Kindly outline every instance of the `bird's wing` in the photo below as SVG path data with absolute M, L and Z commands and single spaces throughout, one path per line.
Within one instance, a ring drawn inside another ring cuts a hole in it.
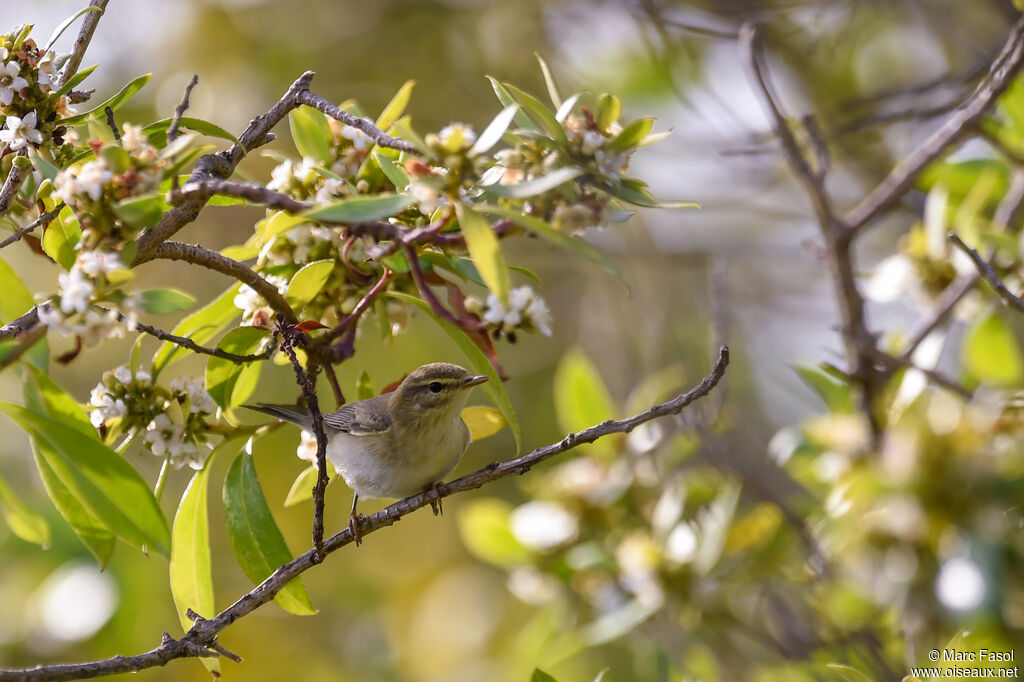
M 325 426 L 356 436 L 380 434 L 387 431 L 391 426 L 391 420 L 383 410 L 373 409 L 365 403 L 370 401 L 361 401 L 345 406 L 334 412 L 323 415 Z

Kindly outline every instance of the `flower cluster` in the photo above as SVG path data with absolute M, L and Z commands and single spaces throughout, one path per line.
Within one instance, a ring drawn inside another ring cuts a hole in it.
M 55 55 L 52 51 L 42 52 L 28 36 L 32 26 L 20 26 L 0 36 L 0 141 L 12 152 L 32 146 L 37 147 L 50 140 L 57 147 L 63 145 L 66 128 L 60 125 L 59 119 L 73 114 L 65 95 L 55 96 Z
M 537 331 L 546 336 L 551 336 L 551 316 L 546 302 L 529 286 L 521 286 L 512 289 L 509 293 L 507 304 L 493 294 L 489 294 L 485 303 L 475 296 L 466 297 L 465 309 L 481 318 L 487 331 L 493 334 L 496 338 L 503 336 L 514 342 L 516 331 L 521 330 L 529 332 Z
M 216 413 L 217 406 L 200 381 L 186 376 L 175 378 L 165 387 L 154 383 L 150 374 L 142 370 L 132 371 L 122 366 L 104 374 L 102 380 L 92 391 L 89 404 L 93 409 L 89 417 L 96 428 L 117 429 L 118 433 L 144 432 L 143 444 L 155 455 L 168 458 L 176 469 L 186 464 L 195 469 L 201 468 L 208 429 L 206 418 Z
M 131 277 L 131 273 L 120 260 L 116 252 L 84 251 L 79 253 L 70 271 L 58 275 L 59 292 L 47 306 L 40 307 L 40 320 L 53 330 L 63 335 L 73 335 L 79 337 L 86 346 L 93 346 L 105 339 L 123 337 L 126 332 L 134 331 L 138 320 L 139 300 L 137 293 L 124 293 L 117 286 Z
M 95 158 L 77 163 L 61 171 L 55 178 L 56 198 L 62 200 L 73 210 L 83 230 L 78 249 L 117 249 L 126 241 L 132 241 L 146 224 L 146 216 L 119 202 L 153 193 L 157 189 L 167 167 L 166 158 L 150 143 L 140 127 L 124 124 L 121 140 L 115 143 L 90 142 Z
M 242 311 L 242 324 L 259 327 L 268 327 L 273 317 L 273 312 L 261 295 L 248 284 L 243 284 L 240 288 L 238 293 L 233 300 L 235 307 Z M 268 282 L 276 287 L 283 294 L 287 289 L 288 281 L 281 277 L 270 275 L 265 277 Z

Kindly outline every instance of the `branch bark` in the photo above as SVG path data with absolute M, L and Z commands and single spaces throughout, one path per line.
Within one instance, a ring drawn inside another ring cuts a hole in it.
M 92 0 L 89 6 L 98 7 L 100 11 L 87 13 L 73 47 L 72 52 L 63 69 L 60 84 L 65 83 L 77 73 L 87 48 L 92 39 L 100 19 L 104 13 L 109 0 Z
M 192 628 L 178 641 L 165 634 L 161 645 L 145 653 L 129 657 L 119 656 L 94 662 L 45 666 L 19 670 L 0 670 L 0 682 L 49 682 L 92 678 L 162 666 L 174 659 L 216 655 L 219 647 L 217 637 L 228 626 L 270 601 L 289 581 L 317 564 L 317 552 L 312 549 L 276 569 L 274 573 L 211 620 L 197 619 Z M 392 525 L 414 511 L 453 494 L 475 489 L 506 477 L 525 474 L 533 467 L 562 453 L 612 434 L 629 432 L 638 426 L 657 418 L 678 414 L 691 404 L 710 393 L 724 376 L 729 360 L 728 347 L 722 347 L 712 371 L 692 389 L 637 415 L 621 420 L 608 420 L 577 433 L 569 433 L 561 440 L 504 463 L 494 463 L 472 473 L 423 493 L 401 500 L 359 522 L 359 537 L 363 538 L 384 527 Z M 347 528 L 324 541 L 324 554 L 331 554 L 354 541 L 352 532 Z

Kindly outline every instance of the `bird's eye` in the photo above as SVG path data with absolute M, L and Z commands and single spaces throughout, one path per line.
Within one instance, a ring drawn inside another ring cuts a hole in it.
M 443 386 L 440 382 L 431 382 L 428 386 L 429 390 L 433 393 L 437 393 L 442 392 Z

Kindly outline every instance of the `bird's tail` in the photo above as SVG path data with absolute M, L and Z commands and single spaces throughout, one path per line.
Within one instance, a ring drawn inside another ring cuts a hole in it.
M 272 416 L 308 429 L 312 426 L 312 417 L 306 408 L 295 405 L 258 403 L 254 405 L 244 405 L 244 407 Z

